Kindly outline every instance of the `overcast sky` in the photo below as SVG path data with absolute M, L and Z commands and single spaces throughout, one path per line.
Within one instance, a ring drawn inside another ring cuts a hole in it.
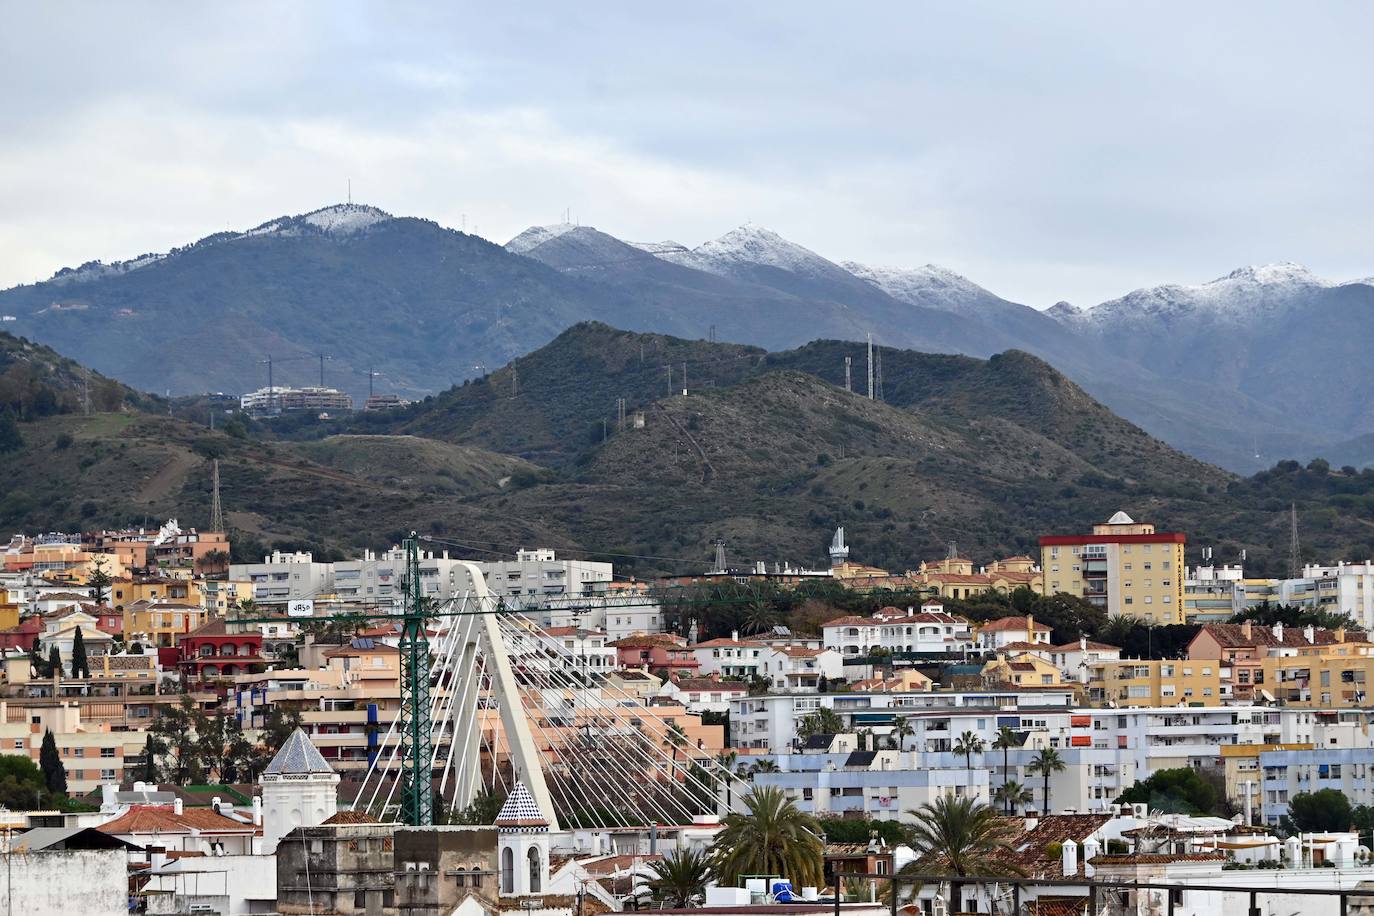
M 343 200 L 350 177 L 355 199 L 504 241 L 530 224 L 557 222 L 562 212 L 625 239 L 699 243 L 751 220 L 833 258 L 896 265 L 944 264 L 1008 298 L 1043 308 L 1062 298 L 1085 306 L 1145 285 L 1205 281 L 1245 264 L 1294 259 L 1334 279 L 1374 275 L 1373 4 L 1363 3 L 875 3 L 363 4 L 63 4 L 0 1 L 0 287 L 46 277 L 61 266 L 135 256 Z

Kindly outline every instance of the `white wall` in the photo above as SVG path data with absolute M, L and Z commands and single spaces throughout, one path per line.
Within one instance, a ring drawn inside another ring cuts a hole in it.
M 54 851 L 10 854 L 5 868 L 0 868 L 0 898 L 9 902 L 12 912 L 26 916 L 116 916 L 127 913 L 128 876 L 126 853 L 123 849 L 110 850 Z

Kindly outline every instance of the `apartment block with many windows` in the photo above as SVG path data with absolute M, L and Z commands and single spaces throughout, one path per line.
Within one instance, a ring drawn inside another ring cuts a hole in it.
M 1105 523 L 1093 526 L 1091 535 L 1043 536 L 1040 541 L 1047 593 L 1066 593 L 1085 598 L 1106 610 L 1110 616 L 1134 616 L 1147 623 L 1170 624 L 1184 622 L 1185 534 L 1156 531 L 1152 524 L 1136 522 L 1124 512 L 1118 512 Z

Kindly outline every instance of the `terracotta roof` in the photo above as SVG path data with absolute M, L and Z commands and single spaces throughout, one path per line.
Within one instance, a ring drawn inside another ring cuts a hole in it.
M 331 649 L 324 653 L 324 658 L 349 657 L 358 657 L 368 655 L 399 655 L 399 649 L 386 643 L 375 642 L 371 645 L 364 647 L 352 644 Z
M 330 825 L 344 825 L 377 824 L 381 822 L 365 812 L 350 810 L 341 810 L 321 822 L 321 826 Z
M 816 657 L 826 651 L 832 651 L 827 649 L 798 647 L 796 646 L 784 646 L 782 647 L 775 647 L 775 651 L 780 652 L 790 657 L 799 658 L 803 658 Z
M 875 618 L 853 615 L 848 615 L 823 623 L 821 627 L 870 625 L 875 626 L 879 625 L 883 622 Z
M 1040 818 L 1034 828 L 1009 843 L 1010 859 L 1027 873 L 1028 878 L 1062 869 L 1062 861 L 1057 857 L 1050 857 L 1048 850 L 1052 844 L 1071 840 L 1080 844 L 1112 818 L 1110 814 L 1075 814 L 1071 815 L 1050 815 Z
M 594 861 L 581 863 L 581 868 L 593 876 L 602 876 L 633 867 L 637 864 L 642 864 L 646 866 L 650 862 L 663 860 L 664 856 L 660 854 L 650 855 L 616 855 Z
M 1081 897 L 1057 896 L 1040 896 L 1027 904 L 1029 916 L 1082 916 L 1089 909 L 1089 898 L 1085 896 Z
M 1091 650 L 1106 651 L 1115 651 L 1120 652 L 1121 648 L 1114 645 L 1089 640 L 1086 644 L 1086 648 Z M 1079 641 L 1074 641 L 1058 646 L 1054 646 L 1055 649 L 1061 651 L 1072 651 L 1080 648 L 1083 644 Z
M 685 648 L 687 644 L 681 638 L 672 636 L 668 634 L 644 634 L 642 635 L 631 635 L 609 644 L 615 648 L 652 647 Z
M 767 644 L 761 642 L 746 640 L 739 640 L 728 638 L 719 638 L 697 643 L 690 648 L 735 647 L 762 648 Z
M 208 620 L 200 626 L 184 635 L 193 637 L 200 636 L 228 636 L 224 618 L 219 617 L 215 617 Z
M 1282 627 L 1282 638 L 1275 635 L 1271 627 L 1252 623 L 1250 637 L 1244 636 L 1244 624 L 1204 624 L 1198 635 L 1205 633 L 1213 637 L 1219 645 L 1225 648 L 1255 647 L 1298 647 L 1310 645 L 1328 645 L 1337 643 L 1335 631 L 1315 627 L 1312 642 L 1307 641 L 1303 627 Z M 1355 631 L 1346 631 L 1346 641 L 1358 641 L 1363 635 Z
M 219 814 L 207 808 L 183 808 L 183 813 L 178 815 L 170 806 L 134 805 L 121 816 L 98 826 L 101 832 L 114 835 L 132 835 L 162 833 L 189 833 L 193 831 L 204 833 L 253 834 L 257 829 L 252 823 L 245 824 Z
M 978 628 L 980 632 L 1025 631 L 1027 627 L 1027 621 L 1025 617 L 1015 616 L 1001 618 L 983 623 Z M 1049 632 L 1052 628 L 1037 622 L 1033 622 L 1032 629 L 1039 632 Z
M 1015 650 L 1050 651 L 1054 648 L 1048 643 L 1033 643 L 1022 640 L 1005 644 L 1000 648 Z

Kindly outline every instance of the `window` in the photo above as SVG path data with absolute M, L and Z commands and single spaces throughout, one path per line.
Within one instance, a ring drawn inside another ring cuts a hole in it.
M 528 889 L 530 893 L 542 893 L 542 887 L 541 872 L 542 872 L 540 852 L 538 848 L 532 848 L 527 852 L 529 876 Z
M 502 849 L 501 856 L 501 869 L 500 882 L 501 894 L 514 894 L 514 856 L 513 849 L 508 846 Z
M 111 747 L 101 748 L 100 756 L 103 758 L 113 758 L 115 755 L 115 749 Z
M 474 888 L 480 888 L 482 885 L 482 875 L 480 869 L 476 867 L 474 867 L 471 873 L 471 886 Z

